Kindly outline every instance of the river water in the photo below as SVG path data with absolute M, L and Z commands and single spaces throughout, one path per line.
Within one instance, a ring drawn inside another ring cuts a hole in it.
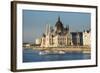
M 49 61 L 58 61 L 71 60 L 77 60 L 90 59 L 91 58 L 91 54 L 77 53 L 72 53 L 58 54 L 50 54 L 40 55 L 39 52 L 41 51 L 30 49 L 23 49 L 23 62 L 36 62 Z

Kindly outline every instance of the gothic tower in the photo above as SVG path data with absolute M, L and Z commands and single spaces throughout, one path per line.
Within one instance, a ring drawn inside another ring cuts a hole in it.
M 55 29 L 56 33 L 61 33 L 62 32 L 64 27 L 63 26 L 63 25 L 61 21 L 59 16 L 58 19 L 58 20 L 55 25 Z

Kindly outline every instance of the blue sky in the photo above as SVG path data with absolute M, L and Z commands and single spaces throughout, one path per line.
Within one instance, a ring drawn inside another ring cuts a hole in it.
M 23 10 L 23 42 L 34 42 L 36 38 L 42 37 L 40 36 L 44 33 L 42 32 L 45 32 L 45 28 L 46 24 L 49 24 L 54 27 L 56 22 L 57 22 L 58 16 L 60 16 L 60 20 L 61 20 L 64 26 L 69 25 L 70 30 L 69 28 L 69 30 L 74 32 L 77 31 L 83 31 L 85 29 L 89 29 L 90 27 L 91 18 L 91 14 L 89 13 L 85 13 L 79 12 L 81 13 L 77 12 L 64 12 L 48 11 L 44 11 L 28 10 Z

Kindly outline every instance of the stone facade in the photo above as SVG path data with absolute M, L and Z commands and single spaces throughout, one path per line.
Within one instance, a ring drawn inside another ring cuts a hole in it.
M 68 24 L 65 28 L 63 25 L 60 19 L 60 17 L 58 17 L 58 19 L 56 23 L 54 28 L 52 27 L 48 24 L 47 23 L 45 34 L 44 32 L 41 38 L 41 41 L 39 39 L 40 44 L 41 42 L 40 46 L 41 47 L 60 47 L 75 46 L 90 45 L 90 39 L 89 41 L 90 37 L 89 33 L 85 32 L 71 32 L 70 33 L 69 28 Z
M 90 36 L 91 38 L 91 34 L 90 30 L 86 30 L 88 31 L 84 31 L 83 34 L 83 45 L 91 46 L 90 41 L 91 43 Z
M 54 30 L 49 24 L 46 28 L 46 30 L 45 35 L 44 33 L 42 37 L 41 41 L 42 39 L 41 43 L 41 47 L 64 47 L 68 45 L 68 38 L 69 28 L 67 25 L 65 29 L 64 27 L 61 21 L 60 22 L 60 17 L 58 17 L 58 21 L 56 22 Z

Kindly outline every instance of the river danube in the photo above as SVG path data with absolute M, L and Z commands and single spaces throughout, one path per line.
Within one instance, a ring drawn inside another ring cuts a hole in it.
M 91 54 L 87 53 L 89 54 L 83 53 L 71 53 L 57 54 L 46 54 L 42 55 L 41 56 L 40 51 L 31 49 L 23 49 L 23 62 L 36 62 L 49 61 L 58 61 L 71 60 L 79 60 L 90 59 L 91 58 Z

